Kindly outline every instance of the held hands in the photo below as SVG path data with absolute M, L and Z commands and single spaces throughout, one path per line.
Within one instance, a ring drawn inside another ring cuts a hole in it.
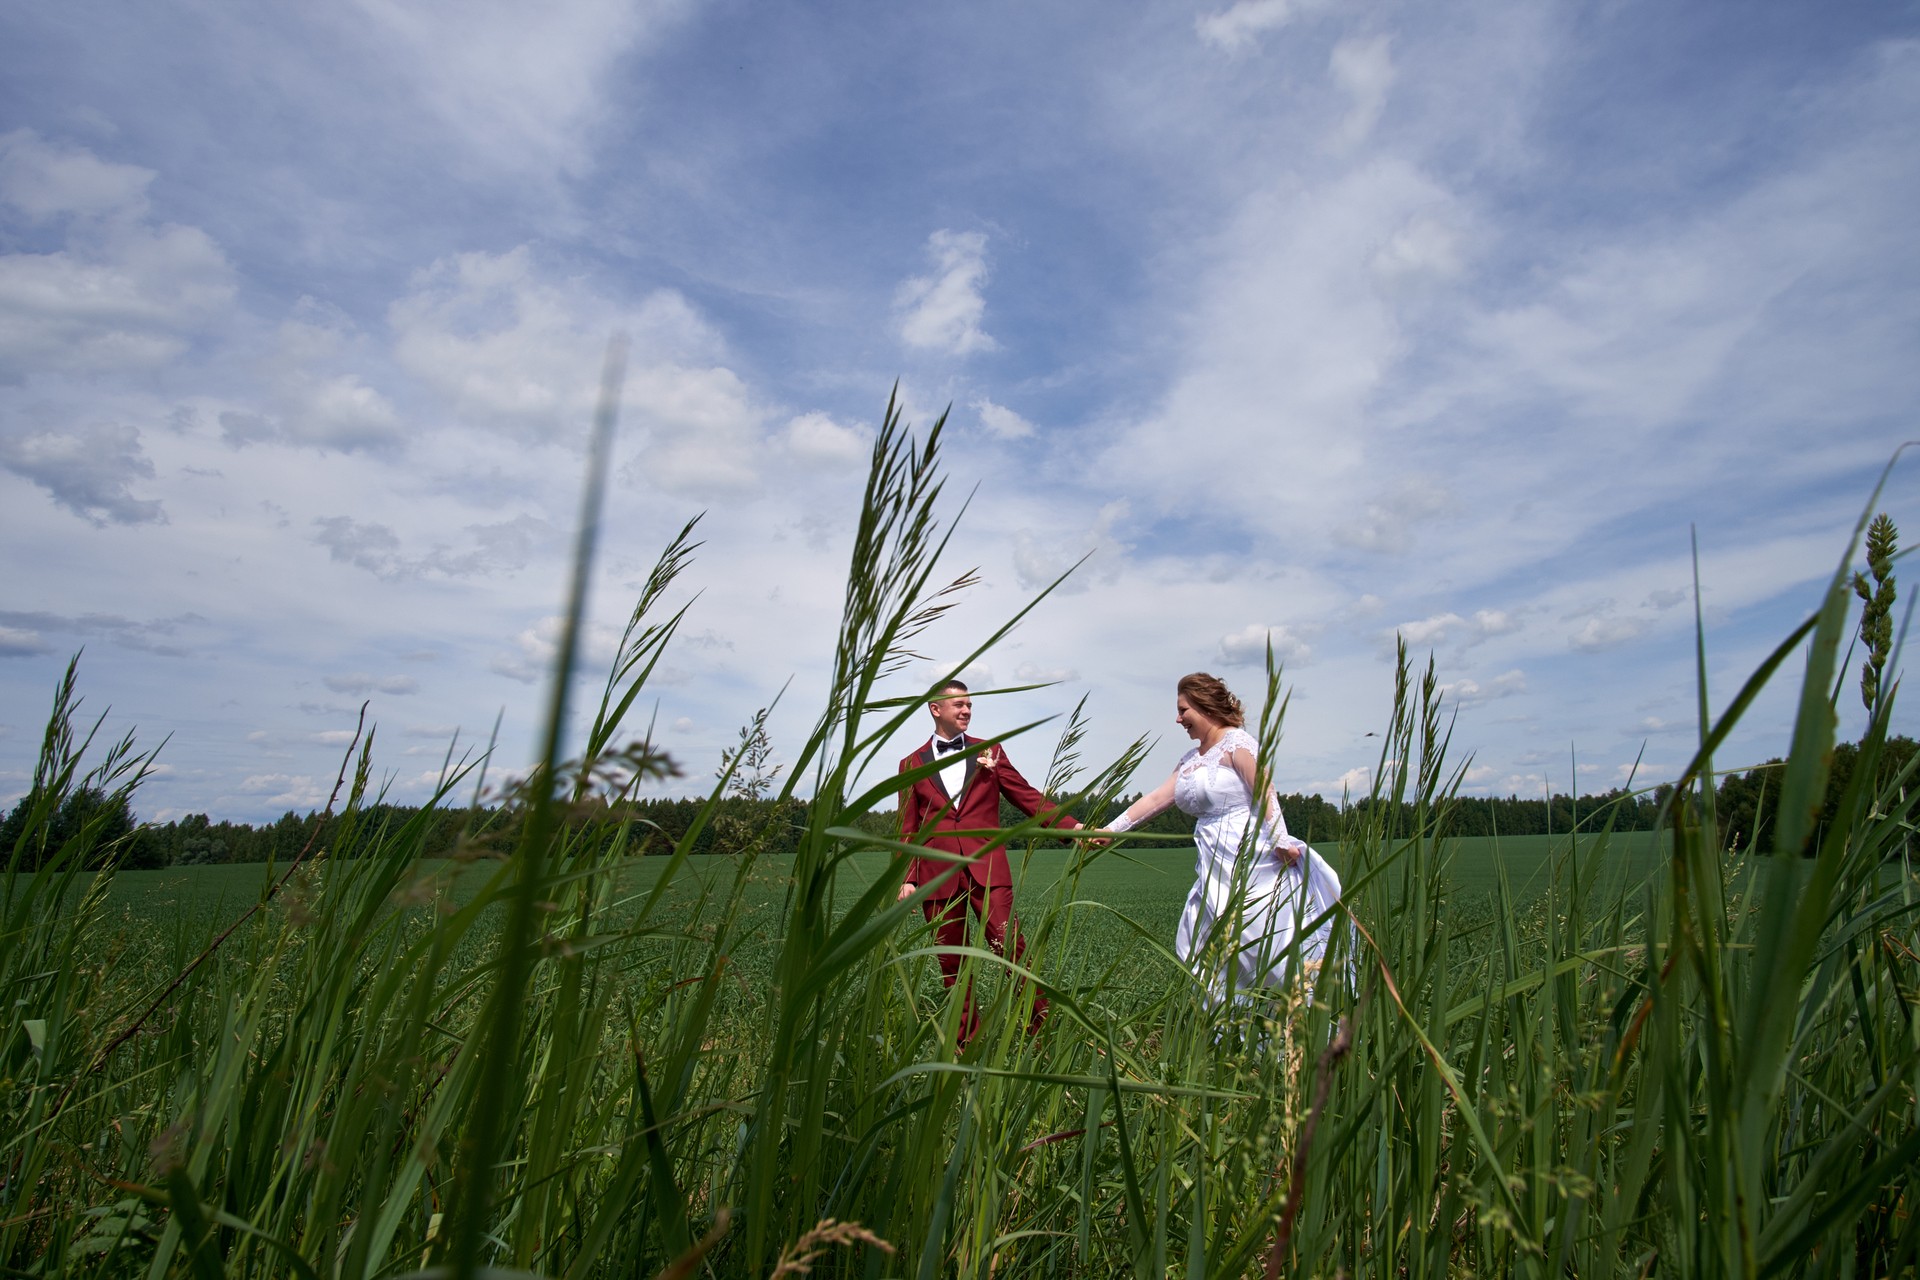
M 904 901 L 913 895 L 917 891 L 917 886 L 911 882 L 904 882 L 898 891 L 897 900 Z

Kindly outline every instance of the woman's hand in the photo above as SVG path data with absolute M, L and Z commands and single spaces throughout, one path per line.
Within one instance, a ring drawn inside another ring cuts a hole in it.
M 1281 844 L 1275 844 L 1273 851 L 1274 856 L 1285 867 L 1294 867 L 1300 860 L 1302 855 L 1299 850 L 1289 845 Z

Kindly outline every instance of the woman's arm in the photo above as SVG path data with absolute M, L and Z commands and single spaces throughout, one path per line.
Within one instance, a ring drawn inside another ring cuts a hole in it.
M 1145 794 L 1134 802 L 1107 828 L 1113 832 L 1124 832 L 1163 812 L 1173 804 L 1176 772 L 1152 792 Z
M 1253 752 L 1242 748 L 1236 748 L 1229 753 L 1229 761 L 1245 785 L 1249 795 L 1261 797 L 1259 804 L 1263 843 L 1271 846 L 1276 856 L 1289 865 L 1298 861 L 1304 854 L 1306 846 L 1288 833 L 1280 806 L 1269 779 L 1259 775 L 1257 758 Z

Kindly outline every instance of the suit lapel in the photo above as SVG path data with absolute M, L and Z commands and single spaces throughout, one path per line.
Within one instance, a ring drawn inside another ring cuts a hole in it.
M 936 768 L 926 779 L 932 786 L 937 795 L 943 800 L 953 799 L 948 793 L 941 772 Z M 938 754 L 931 739 L 915 757 L 916 766 L 924 766 L 937 760 Z
M 968 794 L 979 771 L 979 754 L 970 754 L 964 762 L 964 774 L 959 797 L 952 795 L 947 789 L 943 773 L 937 769 L 928 776 L 938 794 L 945 799 L 952 802 L 957 810 L 962 799 Z M 939 754 L 931 738 L 915 758 L 918 765 L 937 761 Z M 964 739 L 969 747 L 975 745 L 978 741 L 969 736 Z

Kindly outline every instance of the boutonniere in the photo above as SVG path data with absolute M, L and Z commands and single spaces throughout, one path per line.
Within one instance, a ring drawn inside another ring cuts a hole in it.
M 992 769 L 996 767 L 1000 759 L 996 749 L 990 747 L 981 753 L 978 759 L 980 769 Z

